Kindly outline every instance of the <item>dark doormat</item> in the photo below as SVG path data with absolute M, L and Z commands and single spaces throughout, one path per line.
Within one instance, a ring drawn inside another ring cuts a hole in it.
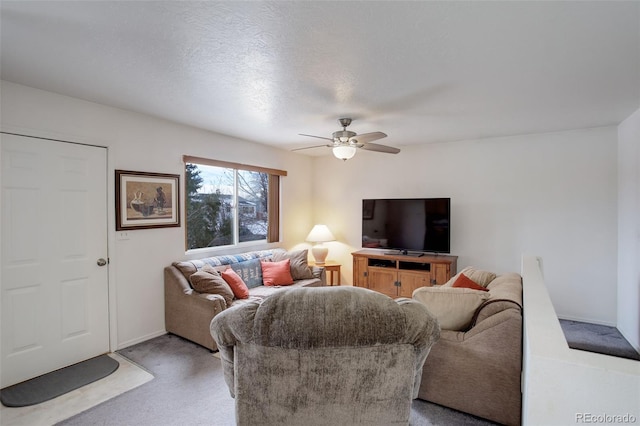
M 105 354 L 46 374 L 0 390 L 0 400 L 6 407 L 20 407 L 38 404 L 57 397 L 108 376 L 118 369 L 119 362 Z

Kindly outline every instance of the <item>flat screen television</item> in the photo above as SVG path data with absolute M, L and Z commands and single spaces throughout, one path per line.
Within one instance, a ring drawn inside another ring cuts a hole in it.
M 411 199 L 363 199 L 362 204 L 362 248 L 377 248 L 398 251 L 402 254 L 443 253 L 450 253 L 450 198 L 415 198 Z

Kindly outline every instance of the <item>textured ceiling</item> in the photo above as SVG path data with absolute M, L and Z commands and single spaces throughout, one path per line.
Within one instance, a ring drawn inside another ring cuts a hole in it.
M 336 119 L 344 115 L 355 118 L 350 130 L 360 133 L 381 130 L 390 136 L 378 142 L 394 146 L 553 131 L 617 124 L 640 107 L 640 2 L 332 2 L 328 1 L 290 2 L 152 2 L 119 2 L 1 1 L 0 72 L 4 80 L 156 116 L 210 130 L 287 149 L 317 144 L 319 140 L 302 137 L 298 133 L 328 136 L 339 127 Z M 330 150 L 309 150 L 304 153 L 317 154 Z

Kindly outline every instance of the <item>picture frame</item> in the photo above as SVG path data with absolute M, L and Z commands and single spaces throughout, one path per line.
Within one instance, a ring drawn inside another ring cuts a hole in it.
M 368 199 L 370 200 L 363 200 L 363 208 L 362 213 L 363 219 L 368 220 L 369 220 L 373 219 L 374 215 L 375 204 L 375 200 L 374 200 Z
M 174 227 L 180 227 L 180 176 L 176 174 L 154 173 L 123 170 L 115 170 L 116 231 L 139 229 Z

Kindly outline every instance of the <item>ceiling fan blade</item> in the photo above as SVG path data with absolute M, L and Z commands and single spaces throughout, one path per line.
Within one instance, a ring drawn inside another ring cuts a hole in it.
M 349 140 L 351 140 L 361 144 L 365 144 L 371 141 L 374 141 L 388 136 L 385 133 L 381 132 L 370 132 L 372 133 L 367 133 L 354 136 Z
M 331 147 L 334 145 L 323 144 L 325 145 L 320 145 L 305 147 L 294 149 L 290 150 L 292 151 L 296 151 L 310 149 L 314 148 L 327 147 Z
M 396 154 L 400 152 L 400 149 L 397 148 L 384 145 L 377 144 L 371 143 L 366 143 L 360 148 L 362 149 L 372 151 L 387 153 Z
M 333 139 L 325 137 L 318 136 L 305 134 L 299 134 L 300 136 L 304 136 L 316 138 L 328 140 L 332 142 L 333 142 Z

